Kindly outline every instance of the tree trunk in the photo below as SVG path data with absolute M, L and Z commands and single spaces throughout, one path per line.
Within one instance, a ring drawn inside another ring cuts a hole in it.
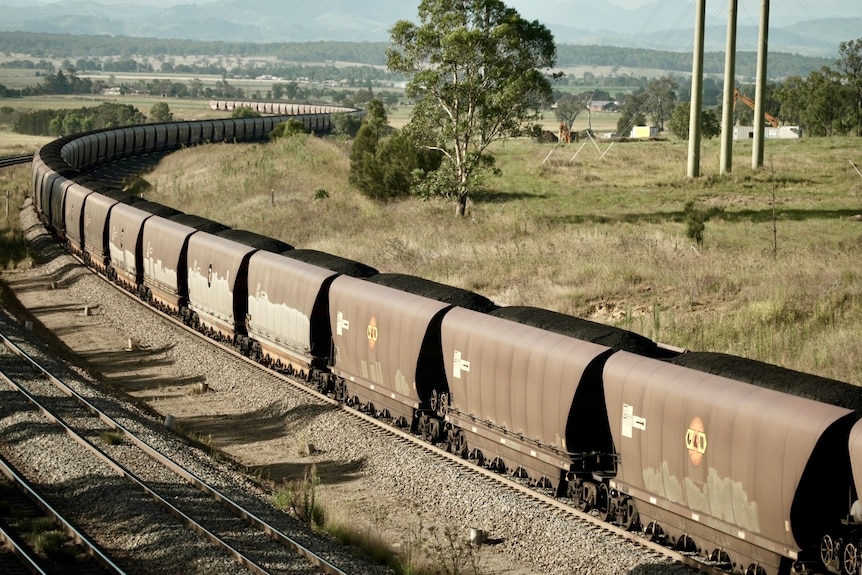
M 463 217 L 466 215 L 467 200 L 468 196 L 466 192 L 459 195 L 458 200 L 456 207 L 456 216 Z

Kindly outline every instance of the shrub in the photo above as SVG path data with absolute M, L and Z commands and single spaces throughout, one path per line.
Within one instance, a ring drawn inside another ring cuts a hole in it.
M 260 113 L 251 109 L 250 107 L 244 106 L 239 107 L 234 109 L 231 115 L 232 118 L 257 118 L 262 117 Z
M 290 512 L 300 520 L 310 525 L 317 526 L 323 526 L 325 519 L 324 507 L 317 499 L 317 489 L 321 481 L 316 472 L 316 466 L 312 465 L 302 480 L 292 480 L 287 482 L 283 489 L 278 490 L 274 495 L 275 504 L 280 508 Z
M 289 120 L 279 124 L 270 132 L 269 137 L 273 141 L 283 137 L 289 137 L 300 134 L 305 134 L 306 130 L 304 124 L 297 120 Z

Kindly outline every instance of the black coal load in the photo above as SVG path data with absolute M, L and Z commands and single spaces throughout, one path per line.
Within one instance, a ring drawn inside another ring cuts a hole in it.
M 216 234 L 225 230 L 229 229 L 229 227 L 218 222 L 197 216 L 192 214 L 181 213 L 166 219 L 211 234 Z
M 675 356 L 678 352 L 663 348 L 645 336 L 623 329 L 552 311 L 528 306 L 509 306 L 500 308 L 490 313 L 495 316 L 589 342 L 620 350 L 658 359 L 664 359 Z
M 278 254 L 292 249 L 292 246 L 282 241 L 250 231 L 239 229 L 232 229 L 230 228 L 217 233 L 218 236 L 252 248 Z
M 691 352 L 680 355 L 670 362 L 689 368 L 793 395 L 859 411 L 862 410 L 862 387 L 745 358 L 714 352 Z
M 368 281 L 431 299 L 483 313 L 491 311 L 499 307 L 486 297 L 471 291 L 446 285 L 419 277 L 404 274 L 384 273 L 368 278 Z
M 312 249 L 294 249 L 283 252 L 281 255 L 342 274 L 358 278 L 366 278 L 379 274 L 378 270 L 363 263 Z
M 159 203 L 143 200 L 134 204 L 134 207 L 153 215 L 164 218 L 169 218 L 182 213 L 181 211 Z

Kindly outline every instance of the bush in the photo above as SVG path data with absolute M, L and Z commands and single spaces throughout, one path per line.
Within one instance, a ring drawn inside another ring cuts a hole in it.
M 173 121 L 173 113 L 171 112 L 168 104 L 164 102 L 160 102 L 153 105 L 150 110 L 150 120 L 155 123 L 169 122 Z
M 406 196 L 418 191 L 415 186 L 440 167 L 442 159 L 441 153 L 419 147 L 400 131 L 381 139 L 374 125 L 366 122 L 362 127 L 353 143 L 350 156 L 351 161 L 349 181 L 364 195 L 375 200 L 388 200 Z
M 355 138 L 362 124 L 362 117 L 355 113 L 337 113 L 332 115 L 333 129 L 333 134 L 346 136 L 350 138 Z
M 273 141 L 283 137 L 289 137 L 300 134 L 305 134 L 306 130 L 304 124 L 297 120 L 288 120 L 277 125 L 269 134 L 269 139 Z
M 288 511 L 305 523 L 315 526 L 323 526 L 325 519 L 324 507 L 317 499 L 317 487 L 321 484 L 316 472 L 316 466 L 312 465 L 302 480 L 293 480 L 286 483 L 285 487 L 274 494 L 275 504 L 280 508 Z
M 244 106 L 239 107 L 234 109 L 231 115 L 232 118 L 257 118 L 262 117 L 260 113 L 251 109 L 250 107 Z

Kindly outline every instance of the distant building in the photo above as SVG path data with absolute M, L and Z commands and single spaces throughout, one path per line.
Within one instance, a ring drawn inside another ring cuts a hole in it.
M 591 100 L 587 106 L 590 112 L 615 112 L 619 110 L 619 106 L 618 102 L 613 101 L 595 100 Z
M 798 139 L 802 137 L 802 129 L 797 126 L 783 126 L 775 127 L 769 126 L 764 128 L 764 137 L 767 139 Z M 754 130 L 753 126 L 734 126 L 733 139 L 738 140 L 753 139 L 754 135 Z
M 659 130 L 657 126 L 634 126 L 631 131 L 630 136 L 632 138 L 651 138 L 658 137 L 659 133 Z

